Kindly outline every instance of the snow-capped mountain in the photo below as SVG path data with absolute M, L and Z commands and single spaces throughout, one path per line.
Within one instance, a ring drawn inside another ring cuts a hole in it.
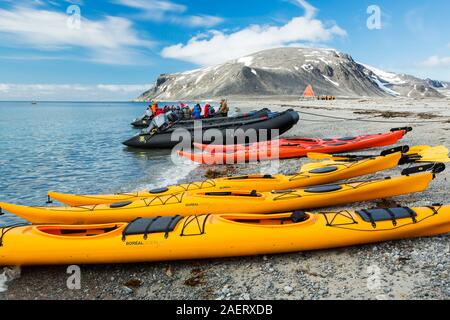
M 153 87 L 139 97 L 138 100 L 149 100 L 153 99 L 166 100 L 191 100 L 235 96 L 293 95 L 300 96 L 308 84 L 312 85 L 316 95 L 329 95 L 354 97 L 365 96 L 392 97 L 398 96 L 417 97 L 444 97 L 436 89 L 432 83 L 407 75 L 401 75 L 381 70 L 355 62 L 350 55 L 331 49 L 299 48 L 277 48 L 263 51 L 215 66 L 198 69 L 180 73 L 160 75 Z
M 426 79 L 425 80 L 406 74 L 399 74 L 388 72 L 366 65 L 364 65 L 368 71 L 372 71 L 366 74 L 381 88 L 389 94 L 393 96 L 404 96 L 412 98 L 429 97 L 444 97 L 437 89 L 445 86 L 443 82 Z

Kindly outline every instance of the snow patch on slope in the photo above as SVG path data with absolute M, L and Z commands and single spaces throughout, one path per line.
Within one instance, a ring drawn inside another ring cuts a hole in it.
M 197 68 L 199 69 L 195 69 L 183 72 L 180 74 L 186 75 L 190 75 L 195 73 L 200 72 L 205 70 L 205 68 Z
M 252 65 L 254 58 L 253 56 L 246 56 L 248 57 L 243 57 L 238 59 L 237 61 L 238 63 L 242 63 L 246 66 L 248 67 Z
M 385 82 L 392 84 L 399 85 L 407 83 L 396 74 L 391 72 L 387 72 L 374 67 L 368 65 L 362 64 L 365 67 L 371 71 L 379 78 Z
M 206 74 L 206 72 L 205 72 L 201 74 L 197 77 L 197 78 L 195 82 L 195 84 L 198 84 Z
M 315 67 L 310 64 L 304 64 L 300 67 L 304 70 L 310 72 L 314 69 L 314 68 Z
M 377 77 L 372 76 L 371 78 L 378 86 L 381 89 L 387 93 L 394 96 L 398 96 L 401 95 L 397 92 L 387 87 L 385 83 L 381 82 Z
M 332 63 L 332 62 L 327 60 L 323 57 L 319 57 L 318 59 L 323 62 L 327 65 L 333 64 Z
M 328 81 L 334 85 L 339 87 L 339 83 L 332 80 L 327 76 L 323 75 L 324 78 Z

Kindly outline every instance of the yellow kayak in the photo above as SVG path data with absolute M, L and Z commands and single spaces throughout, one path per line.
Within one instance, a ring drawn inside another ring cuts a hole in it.
M 1 208 L 34 223 L 89 224 L 96 223 L 107 223 L 117 221 L 129 222 L 138 217 L 169 216 L 176 214 L 184 216 L 198 214 L 236 213 L 236 212 L 257 214 L 262 213 L 276 213 L 309 208 L 316 208 L 389 197 L 417 192 L 425 190 L 434 177 L 434 173 L 427 172 L 417 174 L 377 180 L 342 184 L 314 186 L 303 189 L 263 192 L 244 190 L 216 191 L 189 191 L 176 194 L 150 197 L 141 200 L 89 206 L 73 207 L 29 207 L 0 202 Z
M 298 173 L 294 175 L 251 175 L 228 177 L 189 183 L 151 190 L 131 193 L 108 194 L 100 195 L 86 195 L 66 194 L 55 192 L 47 193 L 50 198 L 71 206 L 82 206 L 100 204 L 105 204 L 124 201 L 133 201 L 158 195 L 166 195 L 188 191 L 209 190 L 250 190 L 254 189 L 261 192 L 282 189 L 291 189 L 302 188 L 308 186 L 325 184 L 374 173 L 396 167 L 402 157 L 402 152 L 396 152 L 391 154 L 383 155 L 357 161 L 325 161 L 317 163 L 311 163 L 304 165 Z
M 291 252 L 332 248 L 408 238 L 438 235 L 450 232 L 450 205 L 418 208 L 369 209 L 352 212 L 347 211 L 319 213 L 314 214 L 301 211 L 272 215 L 227 214 L 189 216 L 185 218 L 178 216 L 138 219 L 130 223 L 117 223 L 93 225 L 35 225 L 5 228 L 1 228 L 0 249 L 0 265 L 96 264 L 105 263 L 123 263 L 189 259 L 213 258 Z

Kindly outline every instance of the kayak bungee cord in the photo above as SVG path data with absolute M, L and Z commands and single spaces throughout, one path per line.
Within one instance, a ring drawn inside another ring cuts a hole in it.
M 192 186 L 193 187 L 192 190 L 204 189 L 206 187 L 205 186 L 213 188 L 214 187 L 216 187 L 216 184 L 214 180 L 212 179 L 207 179 L 199 182 L 198 181 L 194 182 L 190 182 L 186 184 L 186 186 L 182 184 L 176 186 L 181 188 L 185 191 L 190 191 Z M 160 188 L 162 191 L 163 189 L 167 191 L 169 189 L 166 187 L 162 187 L 164 188 Z
M 203 235 L 205 232 L 205 228 L 207 219 L 208 219 L 211 214 L 202 214 L 198 215 L 189 216 L 184 220 L 180 235 L 181 236 L 194 236 Z M 199 233 L 195 234 L 186 234 L 184 233 L 186 228 L 193 223 L 194 220 L 197 224 L 198 230 Z M 201 222 L 200 224 L 199 217 L 204 217 L 202 224 Z
M 272 191 L 272 193 L 280 192 L 280 195 L 274 198 L 273 201 L 295 198 L 304 198 L 310 196 L 315 196 L 314 194 L 302 195 L 298 192 L 305 190 L 312 190 L 315 188 L 329 188 L 329 190 L 325 190 L 322 192 L 333 192 L 335 193 L 346 192 L 344 187 L 348 187 L 355 190 L 359 188 L 380 182 L 380 180 L 368 180 L 366 181 L 358 181 L 346 184 L 333 184 L 311 187 L 304 189 L 294 190 L 290 190 Z M 442 163 L 433 163 L 430 164 L 404 169 L 401 173 L 402 176 L 408 176 L 411 174 L 429 171 L 435 174 L 443 172 L 447 167 Z M 391 177 L 386 177 L 385 180 L 393 179 Z
M 397 207 L 399 209 L 403 209 L 407 211 L 410 215 L 411 223 L 400 225 L 402 226 L 397 226 L 397 218 L 393 212 L 393 209 L 398 209 L 396 208 L 383 208 L 363 209 L 358 211 L 364 213 L 369 217 L 373 230 L 366 230 L 356 229 L 348 227 L 350 225 L 357 225 L 358 223 L 351 214 L 348 210 L 344 210 L 337 212 L 320 212 L 315 214 L 322 214 L 327 222 L 327 226 L 330 227 L 354 231 L 371 232 L 379 232 L 391 230 L 396 230 L 402 228 L 406 226 L 420 223 L 434 216 L 438 215 L 440 210 L 443 208 L 443 204 L 434 204 L 436 205 L 423 207 L 431 210 L 430 215 L 426 216 L 421 219 L 417 220 L 416 216 L 414 211 L 407 207 Z M 382 229 L 377 227 L 377 221 L 372 218 L 369 210 L 379 210 L 387 212 L 392 218 L 393 228 L 386 228 Z M 339 216 L 342 216 L 353 221 L 346 223 L 333 224 L 334 220 Z M 328 215 L 335 215 L 329 219 Z M 434 207 L 438 207 L 437 209 Z
M 303 195 L 300 192 L 305 190 L 305 191 L 309 190 L 313 191 L 316 188 L 324 188 L 322 192 L 327 193 L 339 193 L 349 191 L 343 187 L 347 187 L 351 189 L 355 190 L 359 188 L 373 184 L 379 183 L 381 180 L 372 180 L 368 181 L 364 181 L 354 182 L 347 184 L 333 184 L 317 186 L 310 187 L 306 189 L 292 190 L 288 190 L 272 191 L 273 194 L 279 193 L 279 195 L 274 198 L 273 201 L 283 200 L 297 198 L 304 198 L 313 196 L 317 195 L 314 193 Z M 385 180 L 393 179 L 390 177 L 386 177 Z
M 371 161 L 371 160 L 376 157 L 367 157 L 367 158 L 359 160 L 351 161 L 344 161 L 341 163 L 337 162 L 331 163 L 328 165 L 317 169 L 328 169 L 336 168 L 336 166 L 340 166 L 349 169 L 355 166 L 359 166 L 367 162 Z M 289 181 L 293 181 L 305 178 L 309 178 L 311 173 L 309 170 L 308 172 L 304 172 L 298 173 L 292 176 L 289 180 Z M 329 175 L 333 174 L 335 170 L 328 172 Z M 326 175 L 328 173 L 326 172 L 322 174 Z
M 30 223 L 26 223 L 22 222 L 23 223 L 18 223 L 3 227 L 0 235 L 0 247 L 3 247 L 3 239 L 6 233 L 16 228 L 32 225 Z

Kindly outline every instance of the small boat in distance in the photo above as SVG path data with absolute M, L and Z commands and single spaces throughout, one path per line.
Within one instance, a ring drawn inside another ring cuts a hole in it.
M 38 103 L 35 101 L 31 101 L 32 106 L 33 105 L 36 105 Z

